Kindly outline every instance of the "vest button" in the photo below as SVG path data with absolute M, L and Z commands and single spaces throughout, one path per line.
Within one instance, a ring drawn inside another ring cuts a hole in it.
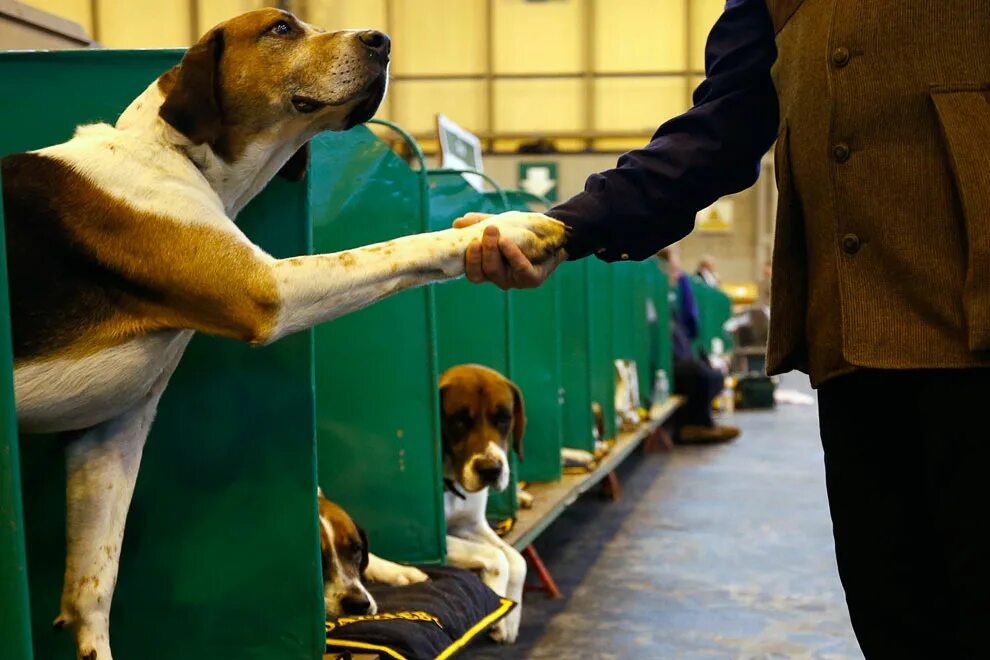
M 849 50 L 844 47 L 839 47 L 833 51 L 831 59 L 834 65 L 839 68 L 843 68 L 848 64 L 851 58 Z
M 854 234 L 846 234 L 842 240 L 842 248 L 845 253 L 851 256 L 857 254 L 861 247 L 861 242 L 858 236 Z
M 844 163 L 849 160 L 851 153 L 849 146 L 845 143 L 839 143 L 834 145 L 832 151 L 833 158 L 839 163 Z

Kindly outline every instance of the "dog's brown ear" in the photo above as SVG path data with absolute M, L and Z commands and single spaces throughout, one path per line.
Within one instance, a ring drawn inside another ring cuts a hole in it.
M 283 166 L 279 171 L 278 175 L 290 181 L 297 182 L 303 180 L 307 173 L 310 159 L 310 147 L 308 141 L 297 150 Z
M 368 539 L 365 531 L 361 526 L 356 525 L 361 541 L 361 553 L 362 553 L 360 565 L 360 574 L 363 578 L 368 567 L 370 558 L 369 556 L 370 552 L 369 548 Z
M 212 144 L 219 138 L 222 125 L 222 100 L 220 96 L 219 67 L 224 47 L 224 37 L 222 29 L 216 29 L 206 35 L 198 42 L 189 48 L 179 65 L 162 76 L 158 84 L 166 97 L 159 111 L 161 117 L 195 144 Z
M 524 401 L 521 391 L 518 386 L 510 381 L 509 384 L 512 388 L 514 400 L 513 419 L 513 446 L 520 461 L 523 461 L 523 437 L 526 425 L 526 421 Z

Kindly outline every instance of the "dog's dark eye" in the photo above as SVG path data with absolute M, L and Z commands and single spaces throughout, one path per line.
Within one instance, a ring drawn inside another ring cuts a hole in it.
M 493 416 L 492 421 L 500 431 L 504 432 L 508 429 L 512 419 L 510 414 L 503 412 L 498 412 Z
M 290 34 L 292 30 L 291 26 L 285 21 L 279 21 L 272 26 L 269 31 L 275 35 L 284 36 Z

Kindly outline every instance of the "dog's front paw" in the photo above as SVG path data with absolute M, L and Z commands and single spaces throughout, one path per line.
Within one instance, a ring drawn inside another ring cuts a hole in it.
M 517 605 L 510 613 L 492 627 L 490 634 L 491 639 L 500 644 L 511 644 L 515 643 L 518 637 L 521 620 L 521 605 Z
M 404 586 L 424 582 L 429 579 L 427 574 L 420 569 L 410 566 L 400 566 L 398 571 L 396 572 L 393 584 L 397 586 Z
M 534 265 L 557 258 L 564 245 L 566 236 L 565 227 L 563 223 L 539 213 L 511 211 L 489 218 L 477 225 L 481 231 L 488 225 L 496 225 L 501 235 L 514 242 Z

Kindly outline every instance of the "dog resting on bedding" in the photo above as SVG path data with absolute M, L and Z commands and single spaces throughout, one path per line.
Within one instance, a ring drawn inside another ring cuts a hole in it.
M 33 152 L 8 156 L 2 162 L 18 422 L 22 432 L 67 433 L 67 557 L 61 609 L 54 625 L 74 629 L 79 659 L 111 660 L 108 619 L 126 518 L 145 441 L 160 398 L 194 331 L 199 331 L 261 345 L 363 307 L 404 289 L 462 275 L 465 248 L 480 237 L 485 225 L 409 237 L 334 254 L 275 259 L 250 242 L 233 222 L 239 212 L 280 169 L 301 177 L 306 164 L 306 141 L 322 130 L 345 130 L 372 117 L 386 92 L 390 45 L 387 35 L 376 31 L 323 32 L 280 10 L 264 8 L 217 25 L 188 50 L 179 65 L 164 73 L 123 111 L 115 126 L 100 124 L 80 127 L 70 141 Z M 491 220 L 535 262 L 560 258 L 564 226 L 538 214 L 510 213 Z

